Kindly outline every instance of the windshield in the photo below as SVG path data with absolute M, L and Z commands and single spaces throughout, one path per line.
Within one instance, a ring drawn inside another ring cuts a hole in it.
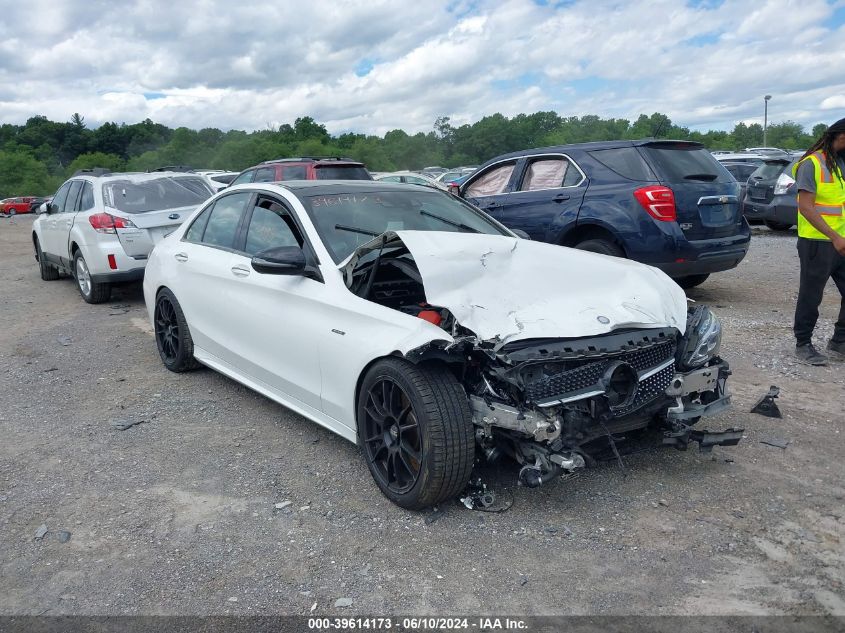
M 318 166 L 316 168 L 317 179 L 322 180 L 373 180 L 368 171 L 362 166 L 351 165 L 345 166 L 341 165 L 329 166 Z
M 409 187 L 409 191 L 373 191 L 324 195 L 300 196 L 303 204 L 327 249 L 336 263 L 340 263 L 356 249 L 386 231 L 414 230 L 481 233 L 495 235 L 508 235 L 508 233 L 479 211 L 467 204 L 445 193 L 436 191 L 418 191 Z
M 213 195 L 209 186 L 203 179 L 196 177 L 164 177 L 140 181 L 124 180 L 113 180 L 103 185 L 103 195 L 105 205 L 127 213 L 135 214 L 191 206 L 197 206 Z

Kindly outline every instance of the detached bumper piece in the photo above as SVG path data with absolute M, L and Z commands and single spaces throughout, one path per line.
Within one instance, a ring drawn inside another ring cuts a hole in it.
M 689 442 L 697 442 L 701 453 L 710 453 L 713 446 L 736 446 L 742 438 L 744 430 L 731 428 L 724 431 L 714 432 L 706 430 L 695 430 L 689 427 L 683 429 L 664 433 L 663 445 L 670 446 L 683 451 L 687 450 Z
M 713 415 L 727 409 L 730 404 L 731 396 L 727 393 L 726 382 L 731 373 L 727 362 L 717 358 L 709 366 L 685 373 L 677 373 L 666 394 L 676 398 L 676 406 L 669 408 L 666 418 L 672 429 L 664 434 L 663 445 L 675 447 L 680 450 L 687 450 L 689 442 L 697 442 L 701 453 L 709 453 L 713 446 L 735 446 L 742 439 L 744 428 L 732 428 L 722 431 L 695 430 L 685 422 L 695 423 L 700 417 Z

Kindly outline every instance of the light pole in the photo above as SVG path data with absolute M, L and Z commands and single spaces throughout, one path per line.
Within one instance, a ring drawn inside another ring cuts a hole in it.
M 771 98 L 771 95 L 764 95 L 764 115 L 763 138 L 763 146 L 767 148 L 767 110 L 768 102 Z

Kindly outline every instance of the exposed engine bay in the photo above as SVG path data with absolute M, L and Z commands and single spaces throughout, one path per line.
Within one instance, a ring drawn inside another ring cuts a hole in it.
M 700 417 L 714 415 L 731 404 L 726 384 L 730 371 L 728 364 L 718 356 L 722 331 L 717 318 L 703 305 L 688 310 L 685 327 L 620 327 L 603 334 L 560 338 L 517 338 L 507 335 L 483 339 L 461 324 L 448 307 L 429 304 L 423 277 L 411 251 L 396 236 L 389 240 L 386 233 L 379 246 L 365 251 L 346 270 L 348 288 L 359 297 L 423 320 L 447 332 L 452 340 L 434 340 L 405 354 L 412 362 L 444 361 L 465 388 L 472 413 L 478 452 L 491 462 L 506 454 L 521 465 L 520 483 L 535 487 L 563 473 L 589 465 L 608 452 L 621 462 L 620 449 L 631 435 L 647 430 L 663 432 L 662 443 L 685 450 L 689 442 L 698 442 L 701 451 L 709 451 L 714 445 L 729 446 L 739 443 L 743 430 L 735 429 L 714 433 L 692 429 Z

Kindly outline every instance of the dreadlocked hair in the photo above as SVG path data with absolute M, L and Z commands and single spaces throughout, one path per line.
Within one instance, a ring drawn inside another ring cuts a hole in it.
M 801 160 L 820 150 L 822 151 L 827 169 L 832 176 L 837 174 L 841 180 L 844 180 L 842 172 L 836 160 L 837 153 L 833 149 L 833 139 L 841 133 L 841 130 L 832 131 L 829 127 L 822 136 L 806 151 Z

